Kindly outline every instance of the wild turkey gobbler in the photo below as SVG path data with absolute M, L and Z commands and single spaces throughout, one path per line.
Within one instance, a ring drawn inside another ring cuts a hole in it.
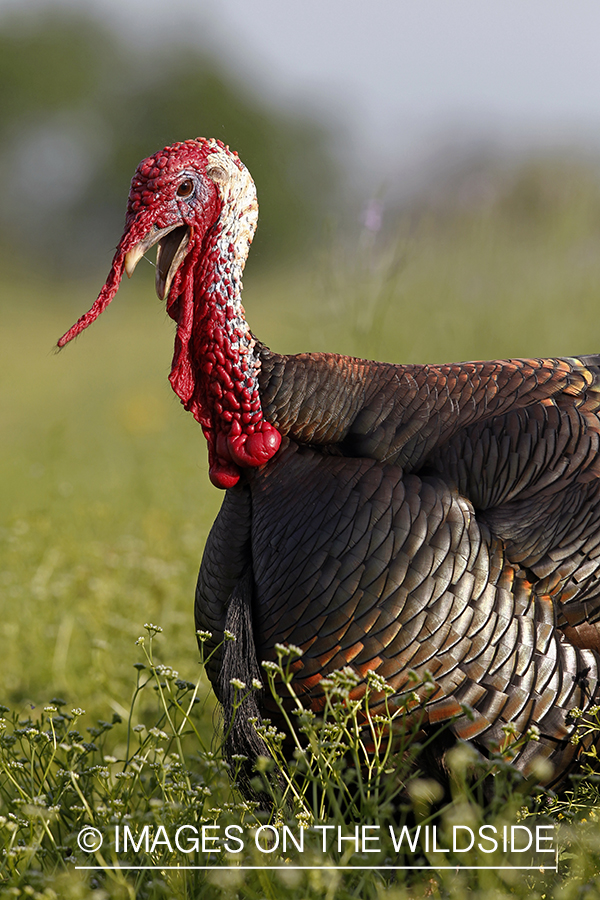
M 541 739 L 522 748 L 515 762 L 525 772 L 538 754 L 551 759 L 558 781 L 574 759 L 569 710 L 589 707 L 597 694 L 600 608 L 600 356 L 462 363 L 438 366 L 391 365 L 331 354 L 278 355 L 259 342 L 247 326 L 241 301 L 242 273 L 257 222 L 257 202 L 253 181 L 239 158 L 219 141 L 199 138 L 165 148 L 140 164 L 131 184 L 125 228 L 106 283 L 94 305 L 59 341 L 60 348 L 87 327 L 114 297 L 124 270 L 130 276 L 141 256 L 157 243 L 156 290 L 177 326 L 170 384 L 200 424 L 208 443 L 211 481 L 227 492 L 205 548 L 196 595 L 196 627 L 212 632 L 214 646 L 228 627 L 238 638 L 208 671 L 227 718 L 231 713 L 230 679 L 260 676 L 257 661 L 276 658 L 275 643 L 294 643 L 304 650 L 295 675 L 296 691 L 317 711 L 322 700 L 321 679 L 334 670 L 350 665 L 363 681 L 370 669 L 380 674 L 400 693 L 408 686 L 409 670 L 432 672 L 436 688 L 425 709 L 431 726 L 460 714 L 462 703 L 474 708 L 474 720 L 461 714 L 450 727 L 455 736 L 473 740 L 484 749 L 503 739 L 503 726 L 512 722 L 520 735 L 536 724 Z M 239 716 L 229 748 L 259 753 L 261 742 Z

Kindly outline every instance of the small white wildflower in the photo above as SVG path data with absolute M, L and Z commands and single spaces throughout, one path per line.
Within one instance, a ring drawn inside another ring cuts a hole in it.
M 171 679 L 176 679 L 179 675 L 178 671 L 174 670 L 169 666 L 160 664 L 156 666 L 156 671 L 160 676 L 165 677 Z
M 79 717 L 85 714 L 85 710 L 81 708 L 76 708 L 71 710 L 71 714 L 76 717 Z
M 246 683 L 241 680 L 237 678 L 234 678 L 230 679 L 230 684 L 236 688 L 240 690 L 242 690 L 246 688 Z
M 223 633 L 224 640 L 227 641 L 231 641 L 235 642 L 236 641 L 236 637 L 235 636 L 232 632 L 227 629 L 225 629 Z
M 212 638 L 212 633 L 208 631 L 199 630 L 195 632 L 199 641 L 204 642 Z
M 154 726 L 149 733 L 153 736 L 159 739 L 164 740 L 168 740 L 168 735 L 163 731 Z
M 148 632 L 151 635 L 162 633 L 163 629 L 162 627 L 151 623 L 144 623 L 144 627 Z
M 332 673 L 333 676 L 337 676 L 338 681 L 345 684 L 358 684 L 360 678 L 357 672 L 349 666 L 346 666 L 337 672 Z
M 252 688 L 256 690 L 262 690 L 263 686 L 259 679 L 253 677 L 252 682 Z
M 383 692 L 389 694 L 394 693 L 394 689 L 383 677 L 372 670 L 368 670 L 366 678 L 368 686 L 378 692 Z

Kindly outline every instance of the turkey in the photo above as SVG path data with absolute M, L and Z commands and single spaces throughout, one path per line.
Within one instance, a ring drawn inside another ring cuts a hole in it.
M 424 706 L 427 728 L 449 720 L 453 737 L 473 741 L 484 754 L 504 739 L 507 722 L 519 736 L 535 724 L 541 739 L 521 746 L 514 763 L 526 774 L 540 757 L 550 760 L 557 785 L 577 760 L 570 709 L 588 709 L 597 699 L 600 640 L 600 356 L 554 359 L 520 359 L 440 365 L 392 365 L 332 354 L 277 355 L 253 336 L 241 304 L 242 274 L 257 222 L 258 209 L 254 183 L 238 156 L 219 141 L 200 138 L 170 146 L 141 162 L 132 181 L 124 230 L 107 281 L 94 304 L 58 342 L 60 348 L 86 328 L 114 297 L 124 271 L 130 276 L 141 257 L 157 243 L 156 290 L 177 326 L 170 382 L 175 392 L 200 424 L 208 445 L 210 479 L 226 495 L 205 547 L 196 594 L 196 628 L 212 633 L 211 648 L 221 644 L 225 628 L 238 637 L 213 656 L 207 670 L 227 721 L 232 709 L 231 679 L 260 677 L 260 661 L 277 659 L 276 644 L 296 644 L 304 653 L 295 663 L 294 686 L 304 703 L 318 712 L 323 703 L 323 677 L 347 665 L 358 675 L 357 697 L 370 670 L 386 678 L 399 696 L 413 686 L 410 673 L 431 673 L 435 688 Z M 253 709 L 274 716 L 267 697 L 254 695 L 236 717 L 229 741 L 229 752 L 263 753 L 263 744 L 246 720 Z

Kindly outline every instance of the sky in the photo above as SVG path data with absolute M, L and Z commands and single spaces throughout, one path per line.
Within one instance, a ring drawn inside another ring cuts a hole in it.
M 151 47 L 170 36 L 211 48 L 266 97 L 287 109 L 313 110 L 338 132 L 338 154 L 364 178 L 374 171 L 384 176 L 426 165 L 430 159 L 450 148 L 487 141 L 508 148 L 542 145 L 600 145 L 600 3 L 596 0 L 368 0 L 229 0 L 0 0 L 0 16 L 11 8 L 72 7 L 96 12 L 104 22 L 114 25 L 125 39 Z

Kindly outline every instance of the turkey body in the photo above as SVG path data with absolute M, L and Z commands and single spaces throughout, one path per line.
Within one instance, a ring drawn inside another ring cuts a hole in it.
M 89 325 L 114 297 L 124 270 L 130 275 L 143 254 L 158 243 L 156 290 L 177 326 L 170 384 L 200 424 L 208 445 L 210 478 L 226 495 L 206 544 L 196 591 L 196 629 L 210 632 L 208 674 L 224 710 L 229 752 L 255 757 L 265 748 L 247 720 L 250 712 L 279 716 L 266 692 L 245 702 L 234 718 L 231 679 L 261 678 L 260 662 L 277 658 L 276 644 L 296 644 L 303 652 L 294 664 L 294 688 L 304 704 L 318 713 L 324 704 L 323 678 L 349 665 L 358 677 L 355 695 L 361 697 L 369 671 L 380 675 L 393 687 L 392 708 L 413 685 L 411 673 L 432 679 L 433 691 L 423 696 L 425 728 L 447 722 L 455 738 L 471 740 L 485 753 L 503 741 L 506 724 L 517 737 L 536 725 L 540 740 L 522 744 L 514 761 L 526 773 L 541 755 L 553 764 L 553 783 L 560 783 L 576 759 L 571 709 L 587 709 L 597 701 L 600 640 L 600 356 L 460 363 L 438 366 L 397 366 L 330 354 L 278 355 L 259 342 L 248 328 L 241 302 L 241 276 L 258 217 L 253 181 L 236 155 L 218 141 L 199 139 L 168 147 L 141 163 L 133 179 L 125 226 L 107 281 L 93 307 L 58 341 L 61 347 Z M 222 645 L 226 629 L 237 638 Z
M 262 407 L 287 438 L 279 452 L 266 466 L 246 472 L 244 482 L 229 490 L 206 546 L 196 595 L 196 625 L 221 642 L 236 584 L 250 572 L 253 640 L 258 661 L 276 659 L 275 644 L 290 642 L 304 651 L 296 666 L 294 689 L 315 712 L 323 707 L 322 678 L 349 664 L 364 679 L 369 670 L 379 673 L 400 693 L 413 688 L 408 672 L 432 674 L 435 686 L 424 715 L 431 728 L 453 716 L 452 733 L 488 749 L 502 743 L 508 722 L 522 735 L 534 724 L 540 731 L 540 741 L 524 744 L 515 761 L 525 772 L 540 754 L 550 760 L 559 780 L 575 757 L 569 710 L 590 705 L 597 688 L 600 545 L 599 459 L 600 357 L 457 364 L 443 367 L 393 366 L 327 355 L 280 357 L 263 348 Z M 219 696 L 228 692 L 220 676 L 222 657 L 215 655 L 210 675 Z M 278 718 L 277 708 L 263 700 L 270 717 Z M 464 704 L 472 708 L 474 716 L 460 714 Z

